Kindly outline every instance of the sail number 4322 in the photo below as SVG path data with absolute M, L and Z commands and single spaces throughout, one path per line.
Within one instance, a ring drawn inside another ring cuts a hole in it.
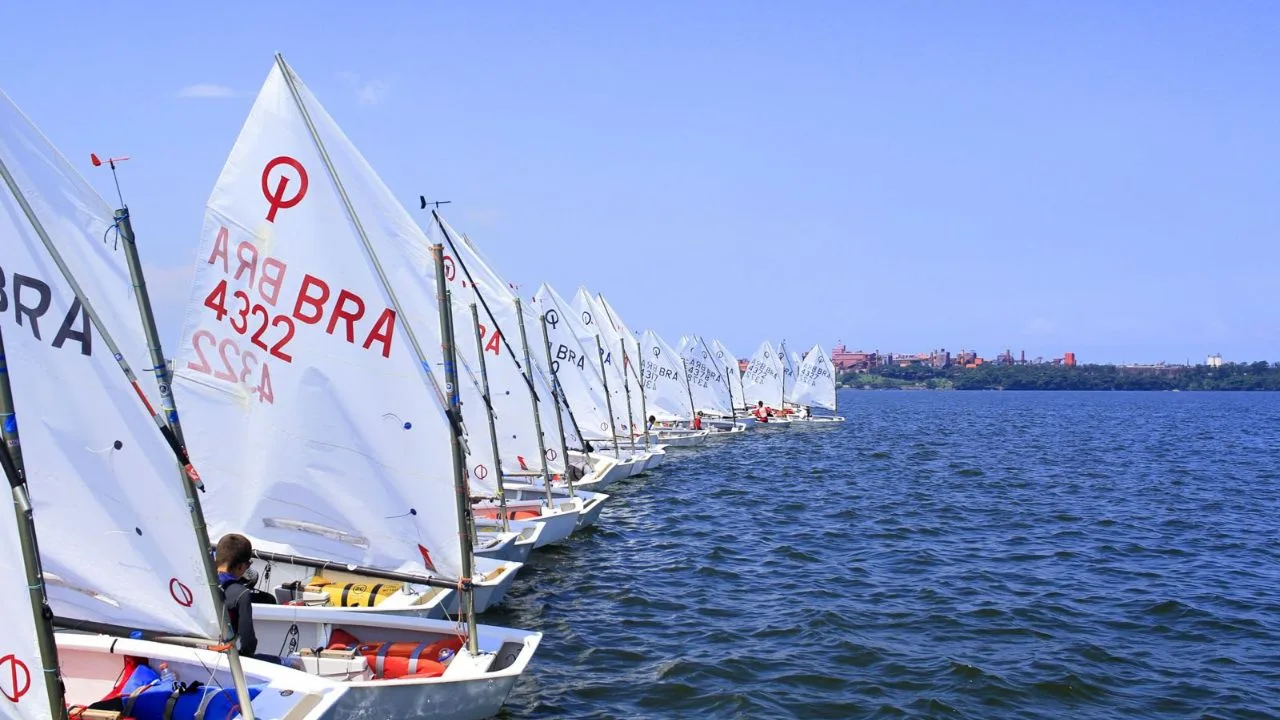
M 237 334 L 244 336 L 252 330 L 251 343 L 272 356 L 286 362 L 292 362 L 292 356 L 283 350 L 295 333 L 294 319 L 287 315 L 273 315 L 261 304 L 251 302 L 247 293 L 239 289 L 231 293 L 230 302 L 227 295 L 228 287 L 227 280 L 223 278 L 204 300 L 204 305 L 214 311 L 218 322 L 227 317 L 232 328 Z M 268 345 L 273 338 L 273 343 Z

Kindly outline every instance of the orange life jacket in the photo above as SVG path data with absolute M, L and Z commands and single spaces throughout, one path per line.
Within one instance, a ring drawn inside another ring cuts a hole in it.
M 421 642 L 380 642 L 356 644 L 356 638 L 341 629 L 335 629 L 331 635 L 329 649 L 339 649 L 354 650 L 365 657 L 366 661 L 377 679 L 392 679 L 409 676 L 422 677 L 439 677 L 446 670 L 443 662 L 460 650 L 463 644 L 463 638 L 455 636 L 446 637 L 431 643 Z

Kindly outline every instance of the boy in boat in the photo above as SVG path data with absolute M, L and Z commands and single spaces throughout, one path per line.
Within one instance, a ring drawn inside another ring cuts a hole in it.
M 691 429 L 697 431 L 702 429 L 702 411 L 697 411 L 690 425 Z
M 763 401 L 758 401 L 757 407 L 754 411 L 757 421 L 761 423 L 767 423 L 769 415 L 773 414 L 764 406 Z
M 218 574 L 218 581 L 224 592 L 224 602 L 231 622 L 232 630 L 236 634 L 241 655 L 279 664 L 283 662 L 276 656 L 256 653 L 257 640 L 253 625 L 252 607 L 255 594 L 251 584 L 257 577 L 245 578 L 252 564 L 252 547 L 250 541 L 243 535 L 232 533 L 223 536 L 217 544 L 215 551 L 215 562 Z

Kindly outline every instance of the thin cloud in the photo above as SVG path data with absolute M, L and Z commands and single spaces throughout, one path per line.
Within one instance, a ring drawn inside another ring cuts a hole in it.
M 213 84 L 195 84 L 182 88 L 177 92 L 177 96 L 183 98 L 229 98 L 238 96 L 240 94 L 231 88 L 225 86 Z
M 344 71 L 338 75 L 344 82 L 348 84 L 355 93 L 359 104 L 371 106 L 379 104 L 385 100 L 390 91 L 390 84 L 384 80 L 376 79 L 365 79 L 350 71 Z
M 1034 317 L 1026 325 L 1024 329 L 1024 334 L 1035 336 L 1044 336 L 1056 334 L 1057 326 L 1052 320 L 1042 317 Z
M 503 213 L 498 209 L 494 207 L 478 207 L 466 211 L 465 215 L 469 225 L 490 228 L 497 226 L 502 219 Z

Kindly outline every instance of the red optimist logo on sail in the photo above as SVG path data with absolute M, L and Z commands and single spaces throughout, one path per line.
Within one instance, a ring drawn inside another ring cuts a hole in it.
M 187 369 L 245 387 L 250 396 L 265 404 L 275 404 L 270 370 L 281 363 L 291 364 L 294 359 L 291 344 L 297 333 L 309 325 L 386 358 L 390 355 L 397 315 L 392 309 L 371 307 L 361 295 L 304 271 L 295 291 L 289 281 L 299 273 L 283 259 L 261 253 L 255 237 L 230 223 L 219 225 L 206 262 L 221 270 L 223 276 L 204 298 L 202 305 L 212 311 L 218 324 L 227 323 L 233 333 L 205 326 L 192 334 L 193 359 L 186 365 Z M 302 162 L 288 155 L 278 155 L 264 165 L 261 175 L 261 194 L 266 203 L 265 220 L 275 225 L 283 216 L 282 212 L 295 208 L 309 195 L 309 176 Z
M 290 156 L 278 156 L 266 164 L 261 177 L 263 194 L 269 205 L 265 220 L 274 223 L 277 212 L 281 209 L 287 209 L 295 206 L 300 202 L 307 192 L 309 179 L 305 169 L 300 162 Z M 277 176 L 277 182 L 273 191 L 270 185 L 270 179 L 274 170 L 283 166 L 287 166 L 297 172 L 298 180 L 296 193 L 286 199 L 286 194 L 291 178 L 281 171 Z

